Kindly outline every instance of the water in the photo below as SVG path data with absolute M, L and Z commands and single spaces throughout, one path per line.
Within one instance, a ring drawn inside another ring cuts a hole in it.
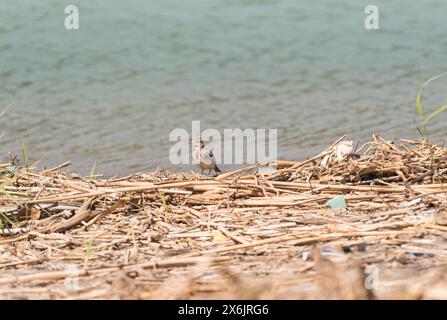
M 190 129 L 192 120 L 201 120 L 202 128 L 278 128 L 279 158 L 302 159 L 322 149 L 344 133 L 355 139 L 367 140 L 375 132 L 388 138 L 417 137 L 415 103 L 416 90 L 421 81 L 446 70 L 447 30 L 445 23 L 447 4 L 444 0 L 408 1 L 371 1 L 380 8 L 380 30 L 372 32 L 363 28 L 364 10 L 369 1 L 225 0 L 151 0 L 108 1 L 76 0 L 80 13 L 80 31 L 64 29 L 64 4 L 56 0 L 0 0 L 0 106 L 12 105 L 1 119 L 1 156 L 5 161 L 10 153 L 20 153 L 22 140 L 26 143 L 30 159 L 48 167 L 69 160 L 73 162 L 73 170 L 88 173 L 96 160 L 96 170 L 111 175 L 153 169 L 160 165 L 168 167 L 169 133 L 174 128 Z M 447 102 L 446 80 L 442 80 L 426 90 L 424 103 L 431 109 Z M 438 117 L 430 126 L 433 137 L 441 141 L 447 134 L 445 114 Z

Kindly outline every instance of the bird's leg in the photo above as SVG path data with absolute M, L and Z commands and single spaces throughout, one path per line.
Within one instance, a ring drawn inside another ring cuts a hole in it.
M 201 175 L 203 175 L 203 173 L 204 169 L 201 169 Z
M 209 169 L 208 175 L 211 175 L 211 169 Z

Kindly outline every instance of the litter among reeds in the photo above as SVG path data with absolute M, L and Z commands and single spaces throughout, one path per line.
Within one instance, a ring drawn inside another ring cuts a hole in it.
M 69 163 L 38 172 L 13 164 L 0 165 L 0 299 L 93 299 L 102 298 L 129 299 L 192 299 L 207 298 L 222 299 L 332 299 L 447 298 L 447 148 L 425 141 L 388 141 L 373 135 L 373 140 L 362 145 L 340 139 L 320 154 L 304 161 L 277 161 L 273 170 L 262 170 L 254 165 L 211 178 L 192 173 L 176 173 L 163 170 L 110 179 L 94 176 L 82 177 L 68 171 Z

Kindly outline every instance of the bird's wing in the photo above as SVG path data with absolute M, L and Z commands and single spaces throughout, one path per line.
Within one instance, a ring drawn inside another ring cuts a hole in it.
M 209 149 L 208 152 L 209 157 L 212 163 L 215 164 L 216 162 L 213 154 L 212 149 Z

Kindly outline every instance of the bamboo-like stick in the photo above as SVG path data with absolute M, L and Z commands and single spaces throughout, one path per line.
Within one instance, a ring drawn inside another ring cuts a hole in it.
M 0 285 L 15 284 L 13 283 L 21 284 L 33 281 L 55 281 L 67 278 L 68 277 L 79 277 L 98 274 L 106 274 L 121 270 L 132 270 L 140 268 L 149 268 L 153 269 L 160 268 L 169 268 L 182 267 L 199 263 L 202 261 L 206 261 L 212 263 L 221 263 L 230 259 L 226 257 L 217 257 L 213 258 L 192 258 L 172 259 L 168 259 L 155 262 L 151 262 L 123 265 L 114 267 L 110 267 L 93 269 L 67 270 L 61 271 L 44 272 L 35 274 L 19 276 L 10 278 L 6 277 L 0 278 Z

